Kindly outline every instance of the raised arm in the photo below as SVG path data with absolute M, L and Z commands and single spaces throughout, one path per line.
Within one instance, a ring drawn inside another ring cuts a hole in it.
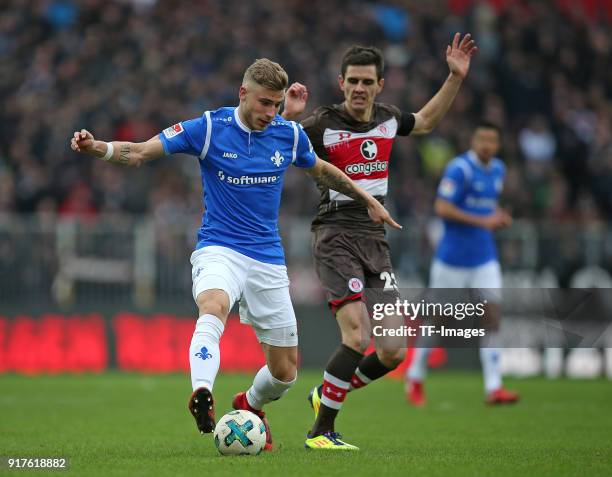
M 109 162 L 138 167 L 142 164 L 151 160 L 164 156 L 164 150 L 161 141 L 157 135 L 145 142 L 137 143 L 122 141 L 114 141 L 109 143 L 95 139 L 92 133 L 84 129 L 74 132 L 71 142 L 71 148 L 77 152 L 91 155 Z
M 471 39 L 471 35 L 467 33 L 460 42 L 460 33 L 456 33 L 453 39 L 452 44 L 447 46 L 446 55 L 446 60 L 449 67 L 450 73 L 446 80 L 440 89 L 427 103 L 421 110 L 414 114 L 415 118 L 415 125 L 413 129 L 412 134 L 422 135 L 431 132 L 446 114 L 459 90 L 461 85 L 469 70 L 471 58 L 477 51 L 474 40 Z
M 306 106 L 308 98 L 308 92 L 306 86 L 300 83 L 296 82 L 290 86 L 285 95 L 283 113 L 280 115 L 287 120 L 296 120 L 303 112 Z
M 366 206 L 369 215 L 373 222 L 377 224 L 387 223 L 394 228 L 401 229 L 402 227 L 392 219 L 385 207 L 372 196 L 358 186 L 343 172 L 335 166 L 317 157 L 314 167 L 305 170 L 317 183 L 325 187 L 339 192 Z

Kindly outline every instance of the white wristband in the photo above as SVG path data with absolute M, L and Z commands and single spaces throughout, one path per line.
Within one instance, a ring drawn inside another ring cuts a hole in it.
M 109 142 L 107 142 L 106 145 L 107 145 L 107 149 L 106 153 L 102 158 L 102 160 L 107 161 L 109 161 L 113 155 L 114 149 L 113 144 Z

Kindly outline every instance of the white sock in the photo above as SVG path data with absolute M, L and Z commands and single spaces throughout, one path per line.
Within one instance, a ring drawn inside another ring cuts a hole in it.
M 501 370 L 500 364 L 501 354 L 499 344 L 499 332 L 495 331 L 487 331 L 485 336 L 481 340 L 480 357 L 482 366 L 484 382 L 484 387 L 487 394 L 502 387 Z
M 412 362 L 410 366 L 406 375 L 409 380 L 413 381 L 422 382 L 426 378 L 427 372 L 427 360 L 431 350 L 431 348 L 415 348 Z
M 272 375 L 266 365 L 259 370 L 254 379 L 252 386 L 247 390 L 246 395 L 247 400 L 250 406 L 257 410 L 261 410 L 264 405 L 283 396 L 296 381 L 297 377 L 289 382 L 284 382 L 277 379 Z
M 197 321 L 190 347 L 190 361 L 192 388 L 194 390 L 201 387 L 205 387 L 212 391 L 215 379 L 219 369 L 220 361 L 219 341 L 224 330 L 224 325 L 216 316 L 209 314 L 200 316 Z

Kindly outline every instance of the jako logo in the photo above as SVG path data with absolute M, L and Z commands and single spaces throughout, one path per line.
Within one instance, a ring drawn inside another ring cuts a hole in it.
M 237 153 L 224 152 L 223 154 L 223 158 L 231 158 L 236 159 L 238 157 Z
M 195 356 L 201 358 L 202 360 L 206 360 L 207 359 L 212 358 L 212 354 L 208 352 L 207 348 L 206 347 L 202 347 L 200 351 L 201 352 L 195 353 Z

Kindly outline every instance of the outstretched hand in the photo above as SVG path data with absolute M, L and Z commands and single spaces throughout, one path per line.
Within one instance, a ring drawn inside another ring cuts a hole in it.
M 292 120 L 298 117 L 305 109 L 308 98 L 308 92 L 306 86 L 300 83 L 296 82 L 290 86 L 285 95 L 284 106 L 284 110 L 282 116 L 286 119 Z
M 471 59 L 478 50 L 474 40 L 471 39 L 471 34 L 467 33 L 461 40 L 461 33 L 456 33 L 453 38 L 452 45 L 448 45 L 446 51 L 446 59 L 452 74 L 456 74 L 462 78 L 466 77 L 468 73 Z
M 375 199 L 373 197 L 370 203 L 369 203 L 367 208 L 369 216 L 375 224 L 382 224 L 386 223 L 392 227 L 399 230 L 404 228 L 396 222 L 394 220 L 390 215 L 386 208 L 379 202 Z

